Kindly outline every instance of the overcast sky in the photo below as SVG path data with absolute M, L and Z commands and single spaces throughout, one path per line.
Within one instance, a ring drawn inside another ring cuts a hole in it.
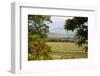
M 68 18 L 72 19 L 74 17 L 62 17 L 52 16 L 51 18 L 52 22 L 49 26 L 49 32 L 54 33 L 66 34 L 67 32 L 64 28 L 64 24 L 65 20 L 70 19 Z M 72 33 L 72 32 L 71 31 L 71 33 Z

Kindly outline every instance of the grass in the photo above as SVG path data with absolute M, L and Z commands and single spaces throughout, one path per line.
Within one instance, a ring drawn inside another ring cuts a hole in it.
M 83 58 L 87 58 L 87 56 L 88 58 L 87 53 L 84 52 L 83 47 L 78 48 L 74 42 L 47 42 L 46 44 L 51 47 L 51 51 L 52 51 L 50 54 L 50 56 L 54 59 L 75 59 L 78 58 L 76 59 Z

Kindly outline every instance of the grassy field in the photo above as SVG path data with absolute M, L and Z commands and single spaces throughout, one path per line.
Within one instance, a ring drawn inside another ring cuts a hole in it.
M 53 59 L 73 59 L 86 58 L 88 57 L 87 53 L 84 52 L 83 47 L 78 48 L 75 44 L 74 42 L 47 42 L 46 44 L 51 47 L 51 51 L 52 51 L 50 54 L 50 55 L 52 58 Z

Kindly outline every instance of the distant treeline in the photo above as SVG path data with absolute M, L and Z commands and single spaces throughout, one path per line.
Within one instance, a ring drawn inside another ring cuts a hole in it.
M 75 40 L 71 39 L 48 39 L 48 42 L 75 42 Z

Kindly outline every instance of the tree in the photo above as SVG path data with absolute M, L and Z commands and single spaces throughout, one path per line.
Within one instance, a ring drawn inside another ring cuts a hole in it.
M 77 39 L 77 43 L 75 43 L 79 46 L 77 47 L 81 47 L 83 44 L 87 44 L 88 42 L 88 18 L 86 17 L 74 17 L 71 19 L 67 19 L 65 22 L 64 28 L 68 31 L 71 31 L 69 30 L 74 31 L 75 30 L 76 31 L 76 35 L 75 35 Z M 85 46 L 84 48 L 87 52 L 87 48 L 89 47 Z
M 46 45 L 45 40 L 46 42 L 47 36 L 49 34 L 47 34 L 49 31 L 49 25 L 48 27 L 49 23 L 53 22 L 49 19 L 52 17 L 48 16 L 36 15 L 28 15 L 28 60 L 39 60 L 43 59 L 41 60 L 50 59 L 52 58 L 49 56 L 49 52 L 51 52 L 50 49 L 50 47 Z
M 49 25 L 48 27 L 49 23 L 53 23 L 52 22 L 50 18 L 52 17 L 48 16 L 36 15 L 28 15 L 28 30 L 30 35 L 35 35 L 33 34 L 37 35 L 36 34 L 40 35 L 41 38 L 46 38 L 48 34 L 47 34 L 49 31 Z

